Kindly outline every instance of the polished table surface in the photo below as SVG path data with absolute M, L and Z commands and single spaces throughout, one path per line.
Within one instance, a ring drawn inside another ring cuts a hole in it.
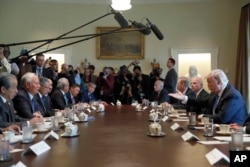
M 21 161 L 26 165 L 30 167 L 69 167 L 74 166 L 103 167 L 151 167 L 155 166 L 159 167 L 163 166 L 176 167 L 192 167 L 196 166 L 203 167 L 211 166 L 205 156 L 209 152 L 214 148 L 217 148 L 229 157 L 229 144 L 217 145 L 203 145 L 193 141 L 185 142 L 181 137 L 187 130 L 196 135 L 202 140 L 211 140 L 212 138 L 207 138 L 203 136 L 203 130 L 193 130 L 187 129 L 186 123 L 182 122 L 177 122 L 185 129 L 181 131 L 174 131 L 169 127 L 176 122 L 171 121 L 161 122 L 163 132 L 167 135 L 163 137 L 151 137 L 147 136 L 149 124 L 149 112 L 150 108 L 140 112 L 136 112 L 134 106 L 123 106 L 119 107 L 109 105 L 111 106 L 106 106 L 105 112 L 100 113 L 92 112 L 89 114 L 95 117 L 95 119 L 85 123 L 78 123 L 77 122 L 80 134 L 78 137 L 70 138 L 61 138 L 58 140 L 51 138 L 44 141 L 52 148 L 50 150 L 38 156 L 33 154 L 21 155 L 21 152 L 14 153 L 10 154 L 13 160 L 7 163 L 0 163 L 0 166 L 7 166 Z M 24 144 L 19 143 L 12 145 L 16 148 L 22 148 L 27 149 L 31 144 Z M 46 133 L 40 133 L 35 138 L 33 144 L 42 140 Z M 221 162 L 213 166 L 229 166 L 229 164 L 225 162 Z M 62 134 L 65 129 L 61 129 L 57 134 Z

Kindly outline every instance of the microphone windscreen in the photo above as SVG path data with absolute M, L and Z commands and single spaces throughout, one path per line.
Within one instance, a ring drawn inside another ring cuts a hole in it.
M 153 24 L 150 24 L 151 29 L 160 41 L 161 40 L 165 37 L 163 35 L 158 28 L 158 27 Z
M 129 26 L 128 22 L 127 21 L 122 15 L 121 13 L 117 12 L 115 12 L 114 17 L 115 19 L 119 24 L 122 28 L 125 28 Z
M 141 23 L 139 23 L 135 21 L 131 23 L 133 24 L 132 25 L 137 28 L 138 28 L 141 33 L 145 35 L 149 35 L 151 32 L 150 28 Z

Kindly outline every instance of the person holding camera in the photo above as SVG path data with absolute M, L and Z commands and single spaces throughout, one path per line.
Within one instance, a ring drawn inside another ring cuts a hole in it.
M 131 104 L 132 102 L 133 95 L 132 92 L 131 82 L 132 76 L 130 72 L 128 71 L 128 67 L 124 65 L 122 66 L 121 66 L 118 74 L 115 81 L 115 96 L 117 100 L 121 101 L 122 104 Z
M 0 46 L 0 74 L 2 72 L 6 72 L 10 73 L 11 71 L 11 66 L 9 62 L 8 64 L 8 61 L 6 57 L 5 56 L 5 52 L 4 54 L 5 50 L 4 47 Z
M 131 80 L 132 92 L 134 100 L 138 101 L 140 104 L 142 101 L 142 99 L 147 98 L 149 98 L 150 94 L 150 80 L 149 76 L 142 73 L 141 71 L 141 67 L 139 66 L 134 66 Z
M 96 86 L 95 94 L 96 94 L 98 99 L 100 98 L 101 100 L 106 102 L 109 103 L 114 103 L 114 95 L 113 97 L 114 89 L 114 85 L 115 79 L 113 75 L 110 67 L 104 67 L 102 72 L 100 72 L 99 76 L 96 80 Z

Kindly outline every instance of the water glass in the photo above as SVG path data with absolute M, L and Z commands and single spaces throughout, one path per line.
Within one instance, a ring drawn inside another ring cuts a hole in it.
M 189 126 L 194 127 L 196 124 L 196 113 L 194 112 L 190 112 L 189 115 Z
M 231 140 L 232 138 L 231 145 L 231 150 L 235 151 L 239 151 L 243 150 L 243 132 L 241 131 L 235 131 L 231 133 Z
M 59 123 L 57 118 L 55 117 L 51 117 L 52 129 L 53 130 L 58 130 L 59 128 Z
M 2 161 L 6 161 L 10 159 L 11 158 L 10 155 L 9 150 L 10 152 L 9 147 L 9 142 L 7 139 L 6 141 L 4 137 L 3 139 L 0 139 L 0 162 Z
M 204 125 L 204 136 L 211 137 L 213 136 L 214 132 L 214 128 L 213 119 L 211 119 L 205 124 Z
M 26 124 L 22 126 L 22 135 L 23 139 L 22 140 L 23 143 L 31 143 L 32 141 L 32 131 L 33 129 L 31 125 L 28 125 Z

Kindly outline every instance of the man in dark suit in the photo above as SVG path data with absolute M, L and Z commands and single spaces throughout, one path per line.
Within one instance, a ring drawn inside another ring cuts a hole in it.
M 34 73 L 39 77 L 43 76 L 44 77 L 51 79 L 53 79 L 53 72 L 50 70 L 43 67 L 44 65 L 45 59 L 43 54 L 39 54 L 37 55 L 36 56 L 36 65 L 32 67 L 32 72 Z
M 60 78 L 57 83 L 57 89 L 53 92 L 51 97 L 52 103 L 54 107 L 54 109 L 58 109 L 63 110 L 67 107 L 71 107 L 69 101 L 67 94 L 69 90 L 69 83 L 67 78 Z
M 177 83 L 178 75 L 175 69 L 174 70 L 175 60 L 173 58 L 169 58 L 166 64 L 166 65 L 168 68 L 169 69 L 165 77 L 164 84 L 164 88 L 170 93 L 175 93 L 176 91 L 176 87 Z M 171 103 L 175 103 L 177 102 L 175 98 L 170 97 Z
M 194 91 L 188 86 L 190 86 L 189 82 L 189 78 L 182 76 L 183 77 L 179 77 L 177 83 L 177 90 L 181 92 L 183 94 L 189 97 L 190 98 L 194 98 L 196 95 Z M 182 104 L 180 100 L 176 101 L 178 102 L 172 104 L 172 106 L 176 109 L 186 109 L 187 113 L 188 112 L 190 111 L 190 107 L 188 106 L 185 105 L 187 104 Z
M 43 121 L 42 118 L 39 118 L 35 117 L 31 119 L 23 118 L 19 116 L 14 113 L 14 109 L 13 105 L 12 100 L 16 95 L 18 91 L 17 90 L 17 85 L 18 85 L 16 77 L 14 75 L 7 73 L 1 73 L 0 76 L 0 128 L 5 128 L 10 126 L 11 125 L 16 124 L 20 126 L 28 121 L 32 124 Z
M 247 111 L 245 103 L 243 98 L 239 91 L 236 90 L 232 85 L 228 83 L 228 79 L 226 75 L 222 70 L 218 69 L 211 71 L 209 75 L 206 77 L 208 85 L 208 87 L 211 92 L 208 98 L 207 99 L 199 100 L 195 98 L 189 98 L 179 92 L 174 94 L 169 95 L 180 100 L 182 100 L 183 103 L 187 103 L 187 105 L 192 105 L 192 106 L 196 105 L 202 107 L 207 107 L 208 109 L 207 113 L 203 114 L 198 117 L 200 120 L 203 116 L 207 116 L 214 120 L 214 123 L 228 124 L 232 123 L 236 123 L 240 125 L 243 125 L 245 120 L 247 116 Z
M 156 80 L 154 84 L 154 95 L 150 97 L 150 99 L 148 100 L 153 101 L 157 101 L 159 105 L 160 104 L 165 102 L 169 103 L 170 101 L 170 96 L 169 98 L 167 90 L 164 88 L 164 84 L 163 81 L 159 80 Z M 145 98 L 142 103 L 146 104 L 145 103 Z
M 169 58 L 166 65 L 168 68 L 169 69 L 165 77 L 164 84 L 164 88 L 170 93 L 175 93 L 176 91 L 176 87 L 178 76 L 178 75 L 174 68 L 175 62 L 176 61 L 172 58 Z
M 80 99 L 78 95 L 79 95 L 80 90 L 80 86 L 76 84 L 73 84 L 70 88 L 69 93 L 68 91 L 67 96 L 69 100 L 69 104 L 72 106 L 80 102 L 79 98 Z
M 27 72 L 29 73 L 24 74 L 21 79 L 21 88 L 13 100 L 15 110 L 16 110 L 18 115 L 24 118 L 32 119 L 34 116 L 42 117 L 42 116 L 39 112 L 39 107 L 38 107 L 36 99 L 34 98 L 35 94 L 37 94 L 40 87 L 40 83 L 38 77 L 33 73 Z
M 96 101 L 96 96 L 95 98 L 94 93 L 96 86 L 97 85 L 91 82 L 89 84 L 88 82 L 87 88 L 83 93 L 82 97 L 81 98 L 81 102 L 85 102 L 88 103 L 92 101 Z
M 37 94 L 34 96 L 37 102 L 41 115 L 45 117 L 49 117 L 54 115 L 54 111 L 52 106 L 50 102 L 51 101 L 49 96 L 48 95 L 50 92 L 52 88 L 52 86 L 48 78 L 43 77 L 39 77 L 40 85 L 41 85 L 39 90 Z
M 203 81 L 201 77 L 196 76 L 191 79 L 191 89 L 195 92 L 196 96 L 196 99 L 200 100 L 208 98 L 209 94 L 203 87 Z M 190 108 L 190 112 L 196 112 L 197 114 L 197 115 L 208 112 L 206 107 L 192 106 Z

